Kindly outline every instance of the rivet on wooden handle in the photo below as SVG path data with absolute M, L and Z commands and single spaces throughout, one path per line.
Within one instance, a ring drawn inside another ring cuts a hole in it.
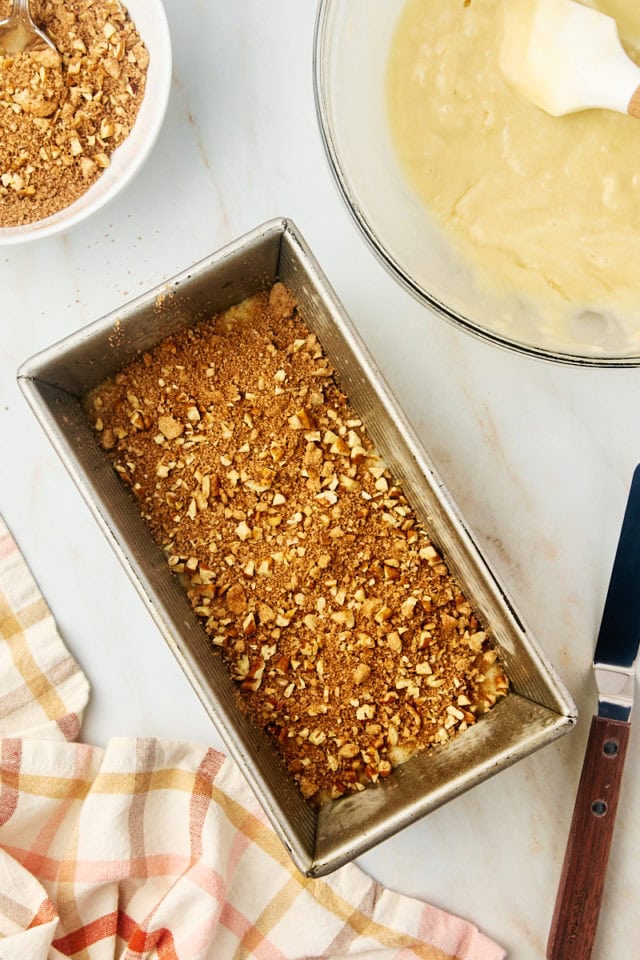
M 589 960 L 595 938 L 629 734 L 631 724 L 595 716 L 592 722 L 574 809 L 547 948 L 547 960 Z
M 640 85 L 636 90 L 632 96 L 630 100 L 627 108 L 627 112 L 631 115 L 635 117 L 640 118 Z

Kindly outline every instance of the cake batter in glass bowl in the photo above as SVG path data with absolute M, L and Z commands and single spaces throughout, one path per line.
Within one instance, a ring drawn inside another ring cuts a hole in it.
M 386 265 L 417 297 L 472 333 L 521 351 L 566 362 L 624 365 L 640 361 L 640 120 L 598 109 L 561 117 L 550 117 L 511 90 L 498 69 L 503 0 L 473 0 L 468 5 L 429 0 L 322 0 L 316 31 L 316 96 L 322 132 L 336 178 L 359 225 Z M 615 17 L 627 52 L 640 62 L 640 8 L 628 0 L 600 0 L 592 5 Z

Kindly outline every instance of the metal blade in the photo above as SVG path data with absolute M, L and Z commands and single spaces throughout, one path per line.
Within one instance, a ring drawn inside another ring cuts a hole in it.
M 599 716 L 628 721 L 633 703 L 635 664 L 640 643 L 640 465 L 634 472 L 606 599 L 597 643 L 594 656 L 594 667 L 599 694 Z

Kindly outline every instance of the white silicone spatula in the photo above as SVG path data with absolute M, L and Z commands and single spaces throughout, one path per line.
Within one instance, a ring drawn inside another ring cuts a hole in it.
M 500 50 L 500 67 L 507 81 L 524 97 L 550 114 L 556 116 L 591 108 L 604 108 L 640 117 L 640 68 L 628 57 L 621 44 L 614 18 L 572 0 L 504 0 L 503 35 Z

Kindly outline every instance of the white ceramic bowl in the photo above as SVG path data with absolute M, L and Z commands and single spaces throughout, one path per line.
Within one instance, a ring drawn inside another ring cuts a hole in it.
M 394 30 L 406 0 L 319 0 L 315 42 L 315 94 L 320 127 L 330 164 L 341 192 L 363 234 L 388 270 L 424 305 L 466 331 L 492 343 L 541 358 L 582 365 L 615 366 L 640 366 L 640 324 L 637 317 L 608 316 L 578 308 L 561 323 L 550 322 L 531 302 L 516 295 L 508 299 L 499 297 L 478 282 L 475 273 L 459 251 L 455 249 L 407 180 L 396 155 L 387 118 L 385 87 L 387 61 Z
M 0 245 L 16 244 L 46 237 L 68 230 L 101 209 L 127 185 L 141 168 L 152 150 L 163 123 L 169 98 L 172 72 L 171 40 L 165 11 L 161 0 L 122 0 L 150 54 L 144 98 L 131 133 L 112 155 L 110 165 L 84 195 L 71 204 L 53 215 L 30 224 L 14 227 L 0 227 Z

